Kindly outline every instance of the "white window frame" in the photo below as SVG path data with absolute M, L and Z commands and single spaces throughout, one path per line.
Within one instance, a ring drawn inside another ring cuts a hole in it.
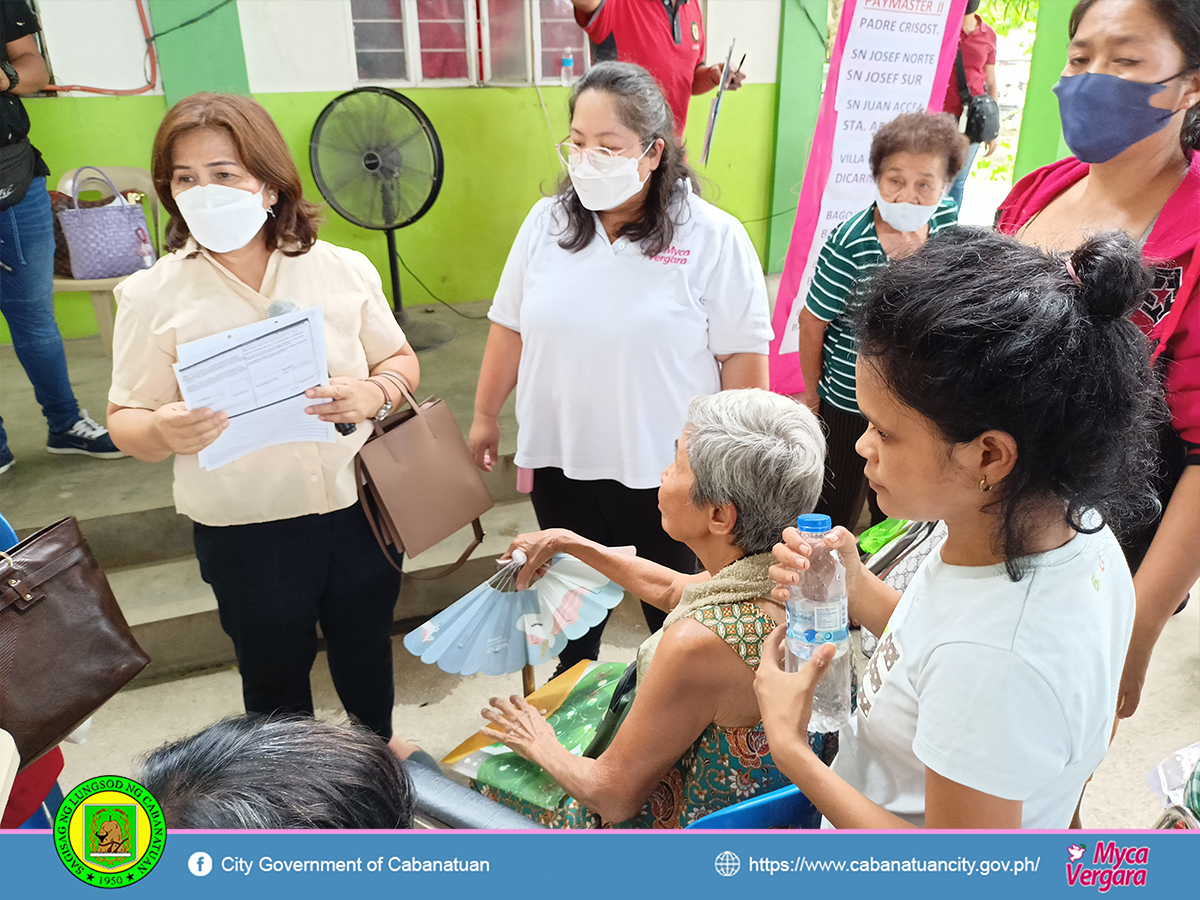
M 354 18 L 351 0 L 344 0 L 344 9 L 347 26 L 347 37 L 350 47 L 350 58 L 352 62 L 351 83 L 357 86 L 375 84 L 387 86 L 413 87 L 417 83 L 412 79 L 413 69 L 412 54 L 410 50 L 412 43 L 409 31 L 410 16 L 409 1 L 405 0 L 402 9 L 402 26 L 404 33 L 405 47 L 406 79 L 363 79 L 359 78 L 357 56 L 359 49 L 356 43 L 354 31 Z
M 553 86 L 561 84 L 561 74 L 557 77 L 542 77 L 540 73 L 541 69 L 542 47 L 540 5 L 530 11 L 530 29 L 532 42 L 531 57 L 534 79 L 533 83 L 539 86 Z M 591 40 L 581 27 L 580 32 L 583 37 L 583 45 L 582 58 L 575 67 L 575 78 L 579 77 L 591 67 Z
M 378 85 L 388 87 L 469 87 L 480 86 L 519 87 L 556 85 L 560 83 L 560 77 L 540 77 L 542 51 L 540 5 L 536 0 L 523 0 L 526 26 L 526 77 L 519 81 L 493 79 L 491 75 L 491 58 L 489 36 L 489 0 L 462 0 L 467 41 L 468 77 L 453 79 L 425 79 L 422 70 L 419 23 L 417 16 L 417 0 L 403 0 L 401 15 L 405 46 L 406 79 L 362 79 L 358 77 L 357 48 L 354 36 L 354 20 L 351 0 L 345 0 L 344 5 L 353 69 L 349 80 L 356 86 Z M 577 77 L 592 66 L 590 41 L 584 33 L 583 51 L 576 67 Z M 478 18 L 482 27 L 478 30 L 473 26 Z M 484 41 L 481 49 L 479 40 L 480 30 Z M 479 63 L 482 55 L 483 72 Z
M 532 36 L 535 29 L 533 22 L 535 0 L 523 0 L 526 44 L 525 51 L 525 78 L 518 81 L 492 78 L 491 69 L 490 34 L 490 0 L 478 0 L 481 23 L 481 32 L 484 37 L 482 52 L 483 65 L 482 82 L 483 86 L 496 86 L 515 87 L 528 86 L 532 83 L 533 73 Z

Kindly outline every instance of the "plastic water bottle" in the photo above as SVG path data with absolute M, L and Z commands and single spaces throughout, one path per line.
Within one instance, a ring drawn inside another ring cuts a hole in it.
M 561 78 L 561 85 L 568 88 L 573 82 L 573 73 L 574 69 L 573 62 L 573 52 L 562 55 Z
M 835 732 L 848 721 L 850 713 L 850 644 L 845 569 L 839 557 L 825 546 L 823 538 L 833 525 L 827 515 L 811 514 L 797 517 L 797 527 L 803 537 L 812 547 L 808 569 L 800 573 L 800 580 L 792 589 L 787 605 L 786 657 L 785 666 L 788 672 L 798 671 L 819 647 L 826 643 L 834 643 L 838 650 L 815 687 L 809 732 Z

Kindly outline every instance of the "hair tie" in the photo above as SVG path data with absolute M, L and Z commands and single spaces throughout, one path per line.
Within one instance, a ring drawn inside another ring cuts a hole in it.
M 1063 257 L 1063 262 L 1067 272 L 1073 282 L 1082 287 L 1082 282 L 1077 273 L 1069 256 Z

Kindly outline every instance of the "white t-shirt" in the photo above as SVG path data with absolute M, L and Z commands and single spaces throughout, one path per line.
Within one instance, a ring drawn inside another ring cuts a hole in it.
M 946 778 L 993 796 L 1023 802 L 1022 828 L 1057 829 L 1068 827 L 1085 783 L 1108 751 L 1118 687 L 1133 622 L 1134 587 L 1123 553 L 1108 527 L 1092 535 L 1079 534 L 1062 547 L 1033 557 L 1031 569 L 1020 582 L 1009 581 L 1003 566 L 965 567 L 944 564 L 939 546 L 928 557 L 901 598 L 861 680 L 855 726 L 844 730 L 833 770 L 875 803 L 922 826 L 924 818 L 926 766 Z
M 668 249 L 649 259 L 639 246 L 622 237 L 610 244 L 597 217 L 594 241 L 577 253 L 561 249 L 557 242 L 563 233 L 555 198 L 540 199 L 521 226 L 504 268 L 488 318 L 522 335 L 516 405 L 519 426 L 516 464 L 524 468 L 557 467 L 576 480 L 614 479 L 635 490 L 658 487 L 662 470 L 672 461 L 691 398 L 721 390 L 716 355 L 766 352 L 772 333 L 762 268 L 744 227 L 733 217 L 687 191 L 684 219 Z

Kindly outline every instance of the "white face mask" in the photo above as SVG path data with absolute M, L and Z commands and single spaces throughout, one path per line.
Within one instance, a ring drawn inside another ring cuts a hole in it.
M 223 185 L 211 184 L 189 188 L 175 197 L 175 202 L 191 234 L 200 245 L 213 252 L 221 253 L 230 252 L 244 247 L 259 233 L 268 214 L 263 205 L 263 189 L 255 193 Z
M 937 208 L 938 204 L 927 206 L 909 203 L 890 203 L 883 199 L 877 185 L 876 192 L 876 205 L 884 222 L 901 232 L 911 232 L 915 231 L 928 222 Z
M 585 155 L 576 163 L 567 165 L 569 177 L 583 206 L 590 211 L 603 211 L 615 208 L 637 193 L 645 183 L 638 175 L 638 162 L 654 146 L 652 142 L 638 159 L 623 157 L 614 157 L 610 169 L 603 172 L 597 169 Z

